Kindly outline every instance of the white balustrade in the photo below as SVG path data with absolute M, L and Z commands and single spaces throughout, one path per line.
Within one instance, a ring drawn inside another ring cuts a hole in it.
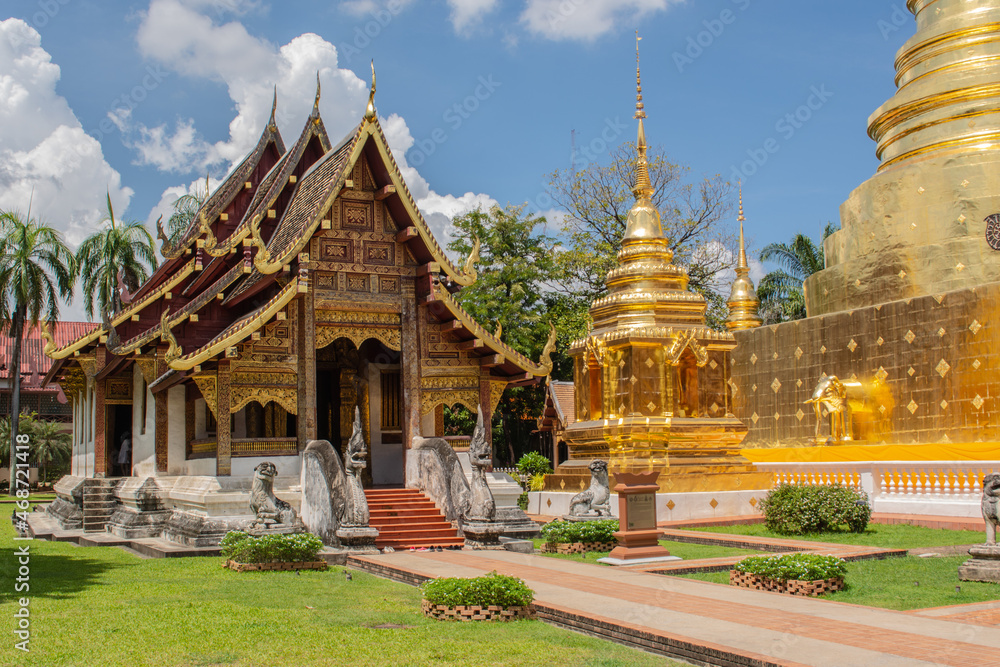
M 800 462 L 755 464 L 758 471 L 774 473 L 775 484 L 808 485 L 817 486 L 838 484 L 867 492 L 874 511 L 879 512 L 978 518 L 980 514 L 981 484 L 984 475 L 1000 471 L 1000 461 L 934 461 L 929 462 Z

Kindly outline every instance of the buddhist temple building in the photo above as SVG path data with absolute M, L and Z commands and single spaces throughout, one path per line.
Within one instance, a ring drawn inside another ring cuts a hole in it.
M 737 344 L 731 333 L 712 330 L 705 324 L 706 300 L 688 288 L 688 271 L 672 263 L 673 253 L 663 232 L 660 215 L 651 198 L 654 192 L 649 176 L 641 85 L 637 55 L 637 155 L 634 189 L 635 202 L 628 215 L 617 267 L 610 271 L 606 281 L 608 293 L 593 302 L 590 312 L 594 325 L 586 337 L 571 344 L 570 353 L 574 360 L 575 420 L 562 434 L 570 457 L 546 478 L 546 491 L 578 491 L 590 482 L 589 464 L 594 458 L 608 459 L 610 473 L 658 470 L 660 490 L 680 493 L 769 488 L 771 475 L 758 473 L 738 454 L 747 428 L 734 414 L 730 386 L 730 353 Z
M 287 147 L 276 125 L 274 110 L 256 145 L 205 201 L 188 229 L 173 243 L 161 232 L 163 263 L 134 294 L 122 294 L 123 307 L 100 326 L 68 341 L 47 336 L 46 354 L 54 361 L 44 381 L 62 385 L 81 424 L 74 436 L 73 474 L 84 478 L 114 475 L 113 457 L 124 432 L 132 434 L 132 468 L 119 473 L 139 477 L 211 478 L 215 488 L 228 477 L 247 479 L 262 460 L 275 462 L 280 480 L 297 482 L 303 448 L 315 438 L 346 446 L 356 406 L 360 408 L 371 453 L 365 484 L 404 485 L 406 451 L 415 436 L 443 435 L 443 406 L 483 407 L 486 424 L 507 385 L 533 383 L 549 374 L 552 339 L 540 363 L 523 357 L 474 320 L 456 301 L 456 292 L 475 281 L 477 249 L 461 268 L 448 259 L 419 211 L 401 175 L 374 110 L 374 79 L 367 112 L 347 137 L 332 143 L 319 113 L 319 96 L 297 139 Z
M 736 330 L 732 374 L 734 411 L 749 427 L 744 453 L 758 463 L 855 461 L 940 462 L 901 482 L 902 467 L 882 475 L 883 482 L 904 489 L 944 488 L 973 489 L 979 484 L 952 463 L 1000 460 L 1000 372 L 996 352 L 1000 345 L 1000 96 L 1000 7 L 987 1 L 949 2 L 909 0 L 906 5 L 916 18 L 917 33 L 901 47 L 895 62 L 897 92 L 869 119 L 868 130 L 881 163 L 876 174 L 859 186 L 841 207 L 841 229 L 824 241 L 826 267 L 804 282 L 808 318 L 767 327 Z M 842 382 L 846 429 L 841 437 L 831 432 L 828 402 L 808 403 L 819 385 L 832 376 Z

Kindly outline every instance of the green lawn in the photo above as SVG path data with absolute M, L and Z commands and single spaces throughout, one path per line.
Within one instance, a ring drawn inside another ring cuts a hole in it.
M 827 595 L 822 599 L 897 610 L 906 610 L 1000 600 L 1000 584 L 958 581 L 957 569 L 968 556 L 932 558 L 909 557 L 848 562 L 847 590 Z M 686 578 L 729 584 L 729 572 L 682 575 Z M 960 586 L 960 592 L 956 592 L 956 586 Z
M 731 547 L 696 544 L 664 540 L 660 540 L 659 544 L 669 550 L 672 555 L 687 560 L 692 560 L 749 555 L 760 552 Z M 610 550 L 605 552 L 594 552 L 582 555 L 576 554 L 541 554 L 550 557 L 583 562 L 595 563 L 598 559 L 608 556 Z M 535 547 L 538 550 L 545 541 L 541 539 L 534 539 Z
M 2 664 L 49 667 L 254 665 L 272 667 L 314 665 L 591 665 L 595 666 L 680 665 L 665 659 L 533 621 L 506 623 L 457 623 L 427 619 L 419 612 L 420 592 L 415 588 L 356 572 L 350 582 L 339 567 L 326 572 L 237 573 L 220 568 L 220 558 L 142 559 L 114 547 L 82 548 L 70 544 L 38 541 L 14 543 L 10 521 L 0 522 L 0 580 L 6 582 L 0 593 L 0 612 L 10 638 L 16 597 L 31 597 L 31 653 L 14 655 L 9 643 L 3 650 Z M 30 593 L 15 593 L 11 582 L 17 568 L 13 548 L 30 544 Z M 378 628 L 385 624 L 403 627 Z
M 764 523 L 729 526 L 717 526 L 702 528 L 691 528 L 686 530 L 774 538 L 781 538 L 899 549 L 907 549 L 983 543 L 985 539 L 984 533 L 972 531 L 958 531 L 897 524 L 890 525 L 880 524 L 870 524 L 864 533 L 858 534 L 845 531 L 818 533 L 806 535 L 783 535 L 767 530 Z

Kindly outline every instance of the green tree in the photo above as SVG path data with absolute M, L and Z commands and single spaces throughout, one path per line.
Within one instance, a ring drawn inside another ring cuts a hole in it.
M 60 297 L 67 302 L 72 298 L 77 266 L 73 255 L 57 230 L 31 217 L 30 209 L 25 217 L 15 211 L 0 211 L 0 328 L 13 339 L 13 347 L 9 365 L 11 381 L 11 418 L 9 454 L 11 482 L 9 492 L 13 496 L 15 492 L 16 448 L 20 419 L 20 366 L 23 337 L 27 327 L 38 326 L 41 317 L 53 323 L 58 319 Z
M 477 265 L 478 279 L 474 284 L 461 290 L 457 297 L 462 306 L 481 323 L 492 328 L 500 324 L 502 341 L 530 359 L 538 359 L 548 338 L 554 313 L 550 311 L 551 300 L 547 283 L 555 273 L 554 247 L 557 241 L 544 233 L 545 218 L 524 214 L 524 207 L 509 206 L 505 208 L 495 207 L 487 212 L 478 209 L 454 219 L 453 223 L 460 235 L 447 246 L 455 253 L 466 255 L 471 251 L 474 236 L 481 241 L 480 260 Z M 538 415 L 544 400 L 544 392 L 538 387 L 513 387 L 505 391 L 494 415 L 494 435 L 501 435 L 506 447 L 505 456 L 497 456 L 512 464 L 516 461 L 515 445 L 520 446 L 527 437 L 521 423 L 526 416 Z M 566 342 L 557 338 L 557 343 L 565 351 Z
M 41 483 L 47 485 L 49 466 L 62 464 L 68 461 L 71 454 L 71 435 L 65 431 L 65 425 L 54 421 L 44 420 L 35 420 L 31 442 L 33 458 L 42 468 Z
M 772 243 L 763 248 L 760 254 L 760 261 L 777 263 L 780 268 L 770 272 L 763 277 L 757 291 L 760 302 L 760 313 L 765 325 L 806 318 L 806 310 L 803 283 L 807 277 L 823 269 L 825 260 L 822 241 L 817 244 L 809 237 L 800 233 L 793 236 L 790 243 Z M 827 223 L 822 237 L 823 241 L 838 229 L 831 223 Z
M 549 191 L 554 201 L 568 213 L 563 226 L 566 241 L 556 258 L 559 268 L 556 288 L 579 303 L 575 307 L 587 310 L 592 301 L 606 293 L 605 279 L 609 270 L 615 267 L 629 212 L 634 202 L 636 148 L 634 143 L 625 143 L 611 151 L 607 164 L 591 163 L 581 170 L 563 170 L 551 174 Z M 731 258 L 735 256 L 738 236 L 727 223 L 732 211 L 733 187 L 719 176 L 692 182 L 687 180 L 688 169 L 669 161 L 660 147 L 649 150 L 649 174 L 654 190 L 652 201 L 660 212 L 663 229 L 674 253 L 674 262 L 688 267 L 690 288 L 706 296 L 709 302 L 709 322 L 721 327 L 726 316 L 725 298 L 718 292 L 729 286 L 719 284 L 720 273 L 731 267 Z
M 95 310 L 95 299 L 98 312 L 102 315 L 119 311 L 122 305 L 119 288 L 119 271 L 127 290 L 133 291 L 150 276 L 150 269 L 156 269 L 155 251 L 152 237 L 141 221 L 132 220 L 118 221 L 115 217 L 109 194 L 107 200 L 107 215 L 102 222 L 102 229 L 89 237 L 80 245 L 76 257 L 80 270 L 87 315 L 93 319 Z

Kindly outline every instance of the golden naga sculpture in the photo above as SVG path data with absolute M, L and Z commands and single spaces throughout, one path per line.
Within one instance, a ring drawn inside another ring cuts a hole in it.
M 374 104 L 374 98 L 376 90 L 376 80 L 374 64 L 374 60 L 372 59 L 371 64 L 372 80 L 370 93 L 364 118 L 369 121 L 375 121 L 376 115 Z
M 254 257 L 254 265 L 262 274 L 272 274 L 278 271 L 283 265 L 280 261 L 272 262 L 272 256 L 262 238 L 260 231 L 260 216 L 255 216 L 250 223 L 250 232 L 253 245 L 257 248 L 257 252 Z
M 160 325 L 161 333 L 161 341 L 170 345 L 164 355 L 164 359 L 168 365 L 179 358 L 183 355 L 183 351 L 172 331 L 169 321 L 169 307 L 162 312 Z
M 51 358 L 53 353 L 57 349 L 52 332 L 52 322 L 46 321 L 42 323 L 40 330 L 40 336 L 45 342 L 43 349 L 43 353 Z
M 453 278 L 453 282 L 462 286 L 470 286 L 475 283 L 478 278 L 478 274 L 475 266 L 480 259 L 480 253 L 481 243 L 479 237 L 473 234 L 473 245 L 469 255 L 465 262 L 461 273 Z
M 494 332 L 493 336 L 499 341 L 501 337 L 503 329 L 502 324 L 498 319 L 497 326 Z
M 170 241 L 163 228 L 162 223 L 162 215 L 156 220 L 157 238 L 161 241 L 160 254 L 167 260 L 175 259 L 181 256 L 183 249 L 176 246 Z
M 550 329 L 549 336 L 540 356 L 538 365 L 544 370 L 544 375 L 549 375 L 553 367 L 553 363 L 551 356 L 556 348 L 556 344 L 557 332 L 555 326 L 549 321 Z
M 206 253 L 213 257 L 221 257 L 231 253 L 231 243 L 227 241 L 224 245 L 220 247 L 217 238 L 212 231 L 209 223 L 203 212 L 200 215 L 200 233 L 204 234 L 205 238 L 202 248 Z

